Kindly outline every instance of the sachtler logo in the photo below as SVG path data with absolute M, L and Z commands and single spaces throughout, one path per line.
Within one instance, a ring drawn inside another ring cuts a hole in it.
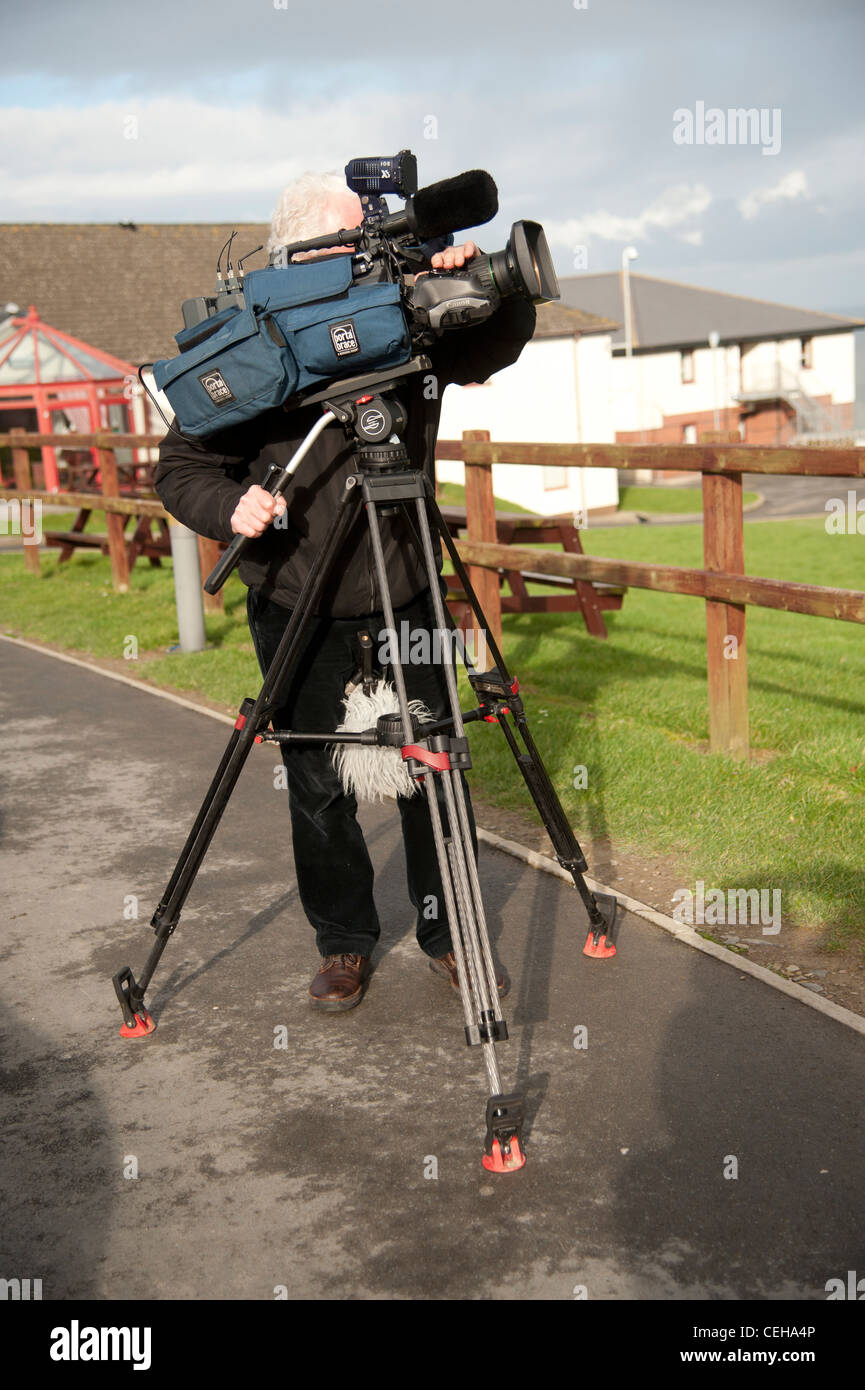
M 347 320 L 330 326 L 330 333 L 334 349 L 338 357 L 354 354 L 360 351 L 353 320 Z
M 359 427 L 365 436 L 376 436 L 381 434 L 386 427 L 387 423 L 385 417 L 379 409 L 373 407 L 363 412 L 359 421 Z
M 213 370 L 200 376 L 199 380 L 214 403 L 219 405 L 234 400 L 233 394 L 221 374 L 218 370 Z

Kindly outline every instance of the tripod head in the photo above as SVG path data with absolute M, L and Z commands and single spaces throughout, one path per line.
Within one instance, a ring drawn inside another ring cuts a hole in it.
M 356 457 L 360 472 L 389 471 L 410 466 L 409 454 L 400 437 L 406 428 L 408 417 L 405 407 L 394 394 L 405 375 L 413 375 L 429 366 L 429 358 L 419 357 L 406 365 L 413 370 L 407 373 L 405 368 L 395 371 L 375 373 L 356 379 L 357 384 L 350 393 L 340 392 L 338 396 L 327 395 L 323 405 L 357 442 Z
M 360 470 L 369 473 L 389 472 L 409 468 L 410 461 L 407 449 L 398 436 L 405 428 L 408 416 L 400 401 L 391 396 L 405 380 L 431 370 L 431 360 L 423 355 L 418 355 L 402 366 L 360 375 L 319 392 L 304 400 L 304 405 L 322 403 L 325 411 L 307 434 L 287 465 L 281 469 L 274 465 L 264 484 L 264 489 L 275 496 L 283 494 L 298 466 L 320 433 L 333 421 L 339 422 L 358 442 L 356 454 Z M 237 534 L 204 583 L 203 588 L 209 594 L 217 594 L 251 542 L 249 537 Z

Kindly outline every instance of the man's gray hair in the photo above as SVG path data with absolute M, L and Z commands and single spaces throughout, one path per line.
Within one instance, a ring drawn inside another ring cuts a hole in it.
M 318 174 L 306 173 L 291 183 L 283 190 L 271 218 L 271 232 L 267 242 L 267 250 L 269 254 L 292 242 L 309 239 L 340 228 L 330 220 L 330 209 L 351 196 L 344 177 L 337 173 Z

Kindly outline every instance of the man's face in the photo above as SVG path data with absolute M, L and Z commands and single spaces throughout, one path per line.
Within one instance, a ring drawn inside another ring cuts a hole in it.
M 321 228 L 320 235 L 333 231 L 355 227 L 361 223 L 363 214 L 359 196 L 346 189 L 345 195 L 331 200 L 322 208 Z M 295 254 L 293 260 L 299 260 L 329 254 L 335 254 L 353 250 L 351 245 L 329 247 L 322 250 Z

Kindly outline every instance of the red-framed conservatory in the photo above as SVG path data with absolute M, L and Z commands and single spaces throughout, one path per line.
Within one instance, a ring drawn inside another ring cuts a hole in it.
M 106 430 L 131 434 L 144 420 L 136 420 L 139 389 L 135 366 L 43 323 L 32 305 L 27 315 L 14 317 L 0 324 L 0 433 L 18 424 L 36 433 L 70 433 L 70 451 L 74 451 L 74 434 L 90 434 Z M 42 451 L 45 490 L 58 491 L 61 485 L 60 472 L 64 466 L 55 449 L 45 447 Z M 95 449 L 91 452 L 94 472 L 99 467 Z

